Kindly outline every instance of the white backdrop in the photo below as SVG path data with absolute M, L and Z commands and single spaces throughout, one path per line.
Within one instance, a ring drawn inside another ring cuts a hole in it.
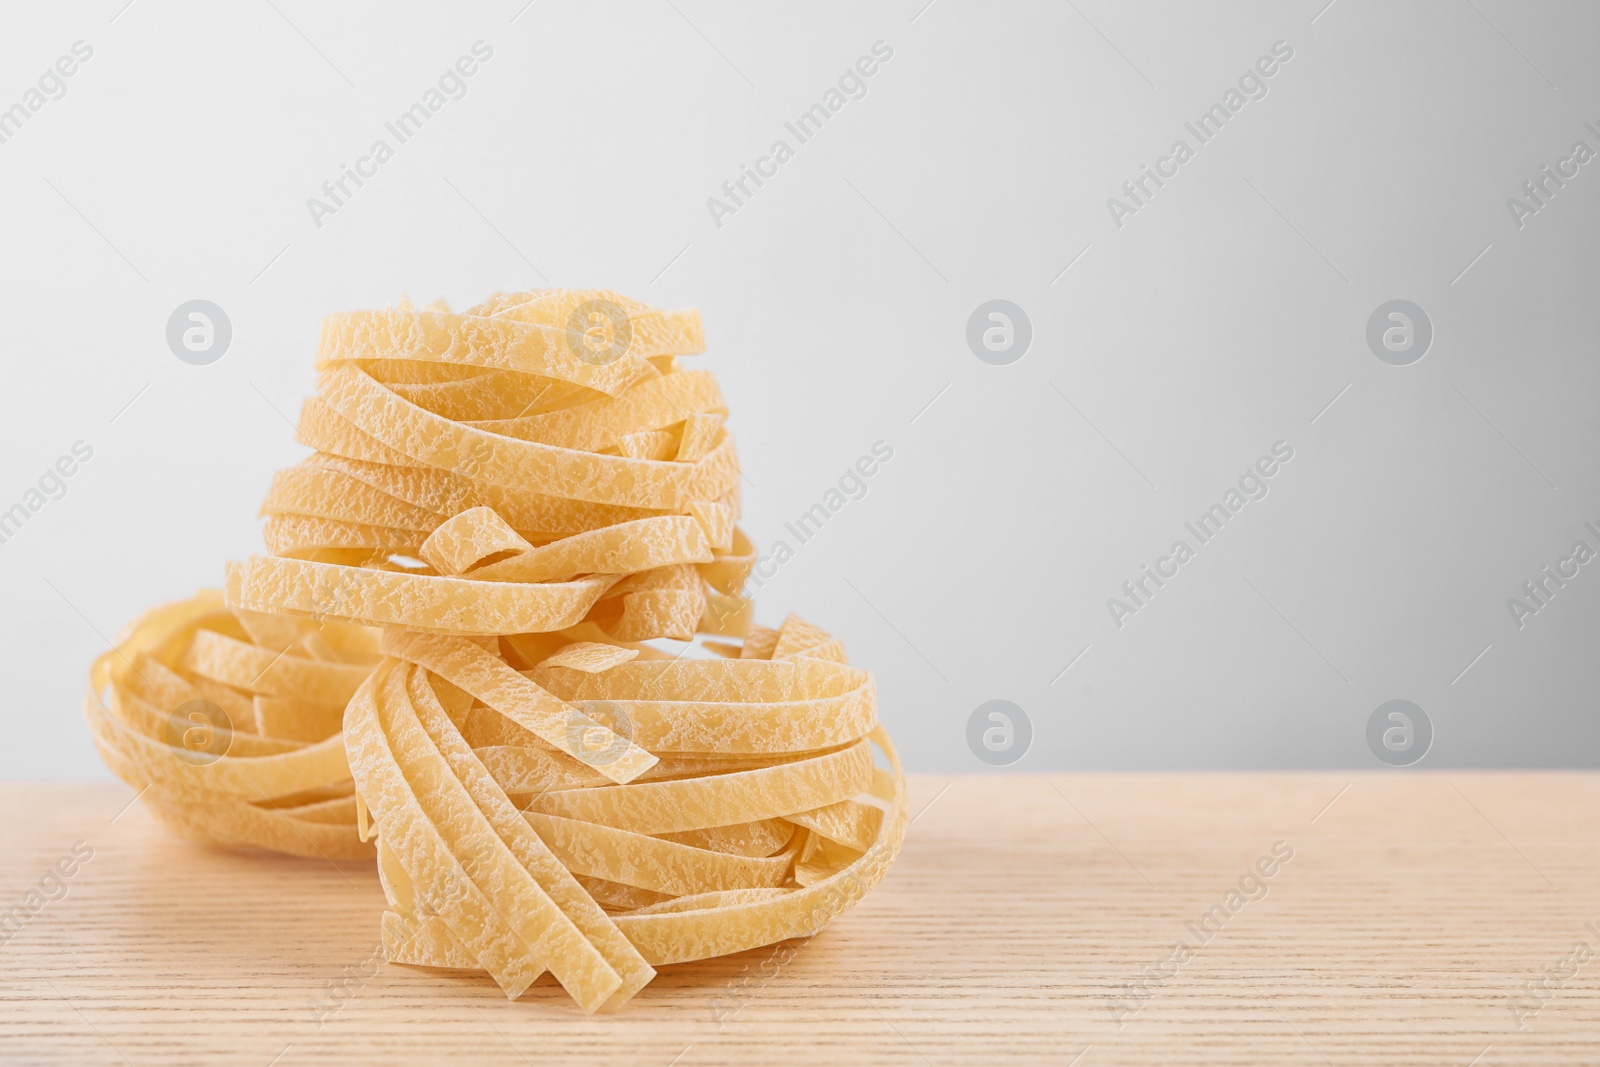
M 1032 728 L 1019 768 L 1379 766 L 1368 722 L 1385 701 L 1410 700 L 1420 766 L 1596 764 L 1600 574 L 1574 546 L 1598 552 L 1596 292 L 1600 152 L 1600 8 L 1579 3 L 969 3 L 751 5 L 684 0 L 595 5 L 549 0 L 439 5 L 107 1 L 6 5 L 0 31 L 0 192 L 7 206 L 0 288 L 6 347 L 0 510 L 21 504 L 0 550 L 0 643 L 6 658 L 4 778 L 103 775 L 79 710 L 86 663 L 140 609 L 219 582 L 224 562 L 260 550 L 257 508 L 272 472 L 304 454 L 291 438 L 322 315 L 411 297 L 467 305 L 494 291 L 547 285 L 612 287 L 664 306 L 697 306 L 745 466 L 745 529 L 793 551 L 757 593 L 766 622 L 794 610 L 834 631 L 877 676 L 885 717 L 913 770 L 978 770 L 968 720 L 986 700 L 1014 701 Z M 194 298 L 224 309 L 233 338 L 217 362 L 190 366 L 167 347 L 168 316 Z M 997 298 L 1022 309 L 1032 340 L 1013 311 L 1008 352 L 969 346 L 969 317 Z M 1390 342 L 1368 345 L 1368 319 L 1390 300 L 1411 301 Z M 828 522 L 803 544 L 784 527 L 820 502 Z M 1217 503 L 1229 517 L 1205 542 L 1187 527 Z M 387 127 L 419 102 L 427 118 L 403 140 Z M 828 494 L 876 446 L 873 475 Z

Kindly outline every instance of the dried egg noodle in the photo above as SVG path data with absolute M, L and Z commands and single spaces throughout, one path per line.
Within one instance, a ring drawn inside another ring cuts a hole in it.
M 153 610 L 131 625 L 113 649 L 101 655 L 90 668 L 87 713 L 96 745 L 109 768 L 136 789 L 159 820 L 181 836 L 217 845 L 261 847 L 298 855 L 349 858 L 373 854 L 356 833 L 357 803 L 341 730 L 344 706 L 379 660 L 377 632 L 346 624 L 317 625 L 283 616 L 227 609 L 219 592 Z
M 485 971 L 513 998 L 548 971 L 585 1011 L 620 1005 L 651 980 L 656 966 L 732 953 L 815 932 L 870 891 L 891 864 L 905 831 L 905 785 L 897 755 L 877 718 L 872 676 L 848 664 L 840 641 L 793 615 L 778 630 L 757 625 L 741 592 L 756 551 L 737 526 L 739 467 L 716 380 L 679 362 L 704 347 L 698 312 L 662 312 L 605 290 L 504 293 L 458 315 L 439 305 L 330 315 L 319 340 L 317 394 L 304 404 L 297 435 L 315 454 L 274 477 L 262 509 L 268 553 L 228 567 L 225 590 L 149 612 L 90 671 L 89 719 L 103 757 L 175 832 L 201 841 L 339 858 L 374 854 L 388 904 L 380 930 L 391 963 Z M 645 641 L 699 636 L 712 656 L 669 655 Z

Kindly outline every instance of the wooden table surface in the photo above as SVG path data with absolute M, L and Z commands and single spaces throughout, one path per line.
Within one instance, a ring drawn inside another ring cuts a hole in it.
M 914 778 L 911 828 L 897 866 L 869 898 L 812 940 L 669 969 L 617 1015 L 584 1017 L 547 977 L 513 1004 L 485 978 L 382 965 L 377 950 L 381 890 L 370 868 L 211 850 L 169 838 L 119 784 L 2 785 L 0 913 L 23 907 L 0 957 L 0 1062 L 88 1065 L 413 1063 L 702 1065 L 783 1063 L 872 1064 L 1403 1064 L 1490 1065 L 1600 1062 L 1600 947 L 1600 773 L 1391 773 L 1375 774 L 1146 774 Z M 59 886 L 45 875 L 76 848 L 84 859 Z M 55 897 L 29 913 L 31 890 Z

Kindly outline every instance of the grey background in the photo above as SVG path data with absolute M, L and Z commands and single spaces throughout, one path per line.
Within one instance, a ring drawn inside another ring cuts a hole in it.
M 781 6 L 654 0 L 605 7 L 547 0 L 445 5 L 108 2 L 7 6 L 0 16 L 0 108 L 81 38 L 95 55 L 0 151 L 6 225 L 0 275 L 7 378 L 0 396 L 0 508 L 13 503 L 80 438 L 95 455 L 0 551 L 0 636 L 7 687 L 0 777 L 103 776 L 79 710 L 85 665 L 137 611 L 220 581 L 224 561 L 260 550 L 257 508 L 272 472 L 303 455 L 288 426 L 313 383 L 312 355 L 321 315 L 411 297 L 467 305 L 492 291 L 544 285 L 613 287 L 664 306 L 699 306 L 747 475 L 744 527 L 767 546 L 880 439 L 895 455 L 758 593 L 764 620 L 795 610 L 829 628 L 877 675 L 884 716 L 913 770 L 984 770 L 964 740 L 969 714 L 987 699 L 1015 700 L 1032 718 L 1032 751 L 1011 769 L 1380 766 L 1364 740 L 1369 714 L 1397 697 L 1425 708 L 1435 735 L 1422 766 L 1595 765 L 1600 568 L 1589 566 L 1519 631 L 1505 601 L 1597 524 L 1595 294 L 1600 162 L 1591 163 L 1520 230 L 1505 202 L 1600 121 L 1600 7 L 1579 3 L 982 4 L 954 1 Z M 1279 439 L 1295 459 L 1124 628 L 1114 627 L 1106 602 Z M 495 56 L 339 213 L 314 227 L 305 203 L 480 38 Z M 1115 228 L 1105 203 L 1281 39 L 1294 59 L 1136 215 Z M 894 58 L 735 215 L 715 225 L 705 203 L 881 39 Z M 1371 310 L 1399 297 L 1424 307 L 1436 331 L 1428 356 L 1406 368 L 1380 363 L 1363 339 Z M 228 310 L 232 348 L 209 367 L 180 363 L 163 340 L 171 310 L 200 297 Z M 980 363 L 964 342 L 969 313 L 998 297 L 1028 310 L 1033 346 L 1009 367 Z

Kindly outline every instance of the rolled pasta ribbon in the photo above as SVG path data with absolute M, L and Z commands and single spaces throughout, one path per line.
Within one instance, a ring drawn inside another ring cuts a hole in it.
M 879 723 L 869 676 L 831 658 L 836 641 L 792 615 L 774 640 L 738 659 L 671 659 L 656 650 L 578 639 L 570 632 L 505 643 L 502 659 L 463 639 L 387 632 L 382 646 L 390 655 L 352 703 L 346 722 L 356 783 L 375 816 L 389 909 L 381 927 L 389 960 L 413 965 L 488 971 L 513 996 L 527 971 L 507 972 L 501 947 L 515 935 L 493 917 L 538 915 L 560 926 L 586 916 L 593 952 L 522 945 L 587 1009 L 615 1006 L 636 990 L 638 972 L 595 961 L 615 930 L 650 967 L 729 953 L 814 933 L 877 884 L 898 850 L 906 823 L 905 786 L 897 755 Z M 544 694 L 522 698 L 524 709 L 552 703 L 597 724 L 555 739 L 506 713 L 523 687 Z M 451 784 L 427 758 L 414 722 L 445 760 L 466 797 L 455 814 L 430 814 L 433 795 Z M 534 882 L 503 877 L 525 827 L 540 847 L 522 858 Z M 658 762 L 637 773 L 606 775 L 608 760 L 624 764 L 635 749 L 650 750 Z M 888 769 L 874 766 L 874 747 L 886 757 Z M 556 866 L 572 879 L 541 878 Z
M 270 554 L 228 567 L 228 603 L 259 611 L 471 636 L 556 631 L 589 618 L 616 640 L 689 639 L 700 630 L 739 637 L 752 615 L 740 591 L 755 550 L 737 528 L 738 468 L 722 395 L 709 373 L 681 369 L 678 358 L 703 345 L 696 312 L 663 313 L 611 293 L 542 291 L 497 297 L 461 315 L 408 308 L 332 317 L 323 330 L 317 395 L 303 408 L 298 435 L 318 453 L 275 477 L 262 509 Z
M 223 846 L 265 848 L 299 855 L 337 859 L 372 855 L 372 846 L 357 839 L 357 802 L 341 731 L 343 705 L 378 661 L 377 632 L 339 623 L 320 628 L 291 618 L 227 609 L 220 593 L 205 590 L 192 599 L 157 608 L 135 621 L 114 647 L 91 665 L 86 707 L 93 738 L 107 767 L 137 789 L 159 820 L 185 838 Z
M 262 507 L 268 553 L 228 566 L 224 591 L 150 613 L 91 672 L 90 720 L 104 757 L 176 831 L 212 843 L 341 856 L 374 853 L 388 906 L 379 925 L 390 962 L 486 972 L 513 998 L 547 972 L 587 1011 L 619 1006 L 650 982 L 655 968 L 810 935 L 861 898 L 888 870 L 905 832 L 905 785 L 898 758 L 879 720 L 871 675 L 848 664 L 841 642 L 794 615 L 776 629 L 758 626 L 742 589 L 757 552 L 738 526 L 740 471 L 715 378 L 680 363 L 704 346 L 697 312 L 662 312 L 611 292 L 543 290 L 499 295 L 459 314 L 437 305 L 329 316 L 319 344 L 317 393 L 303 407 L 297 435 L 315 454 L 275 476 Z M 672 656 L 650 641 L 724 638 Z M 185 725 L 182 709 L 199 699 L 221 714 Z M 227 725 L 227 751 L 210 753 L 218 724 Z

